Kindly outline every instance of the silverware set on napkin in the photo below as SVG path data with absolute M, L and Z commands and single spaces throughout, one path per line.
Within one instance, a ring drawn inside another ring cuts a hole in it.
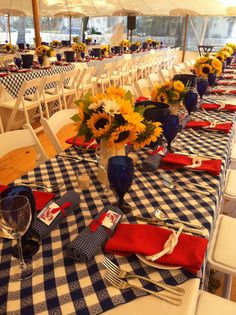
M 181 305 L 182 301 L 182 297 L 186 291 L 180 287 L 176 287 L 165 284 L 162 282 L 158 282 L 146 277 L 136 274 L 132 272 L 128 272 L 122 269 L 106 257 L 104 257 L 102 264 L 107 268 L 107 270 L 104 276 L 107 281 L 115 287 L 121 290 L 128 288 L 133 288 L 144 291 L 172 304 L 177 305 Z M 153 284 L 160 288 L 161 288 L 168 292 L 168 294 L 165 292 L 157 292 L 150 290 L 144 288 L 137 285 L 132 284 L 124 280 L 131 278 L 141 279 Z
M 48 192 L 52 192 L 56 191 L 64 185 L 64 182 L 59 182 L 52 184 L 47 184 L 44 182 L 39 181 L 21 180 L 20 182 L 16 182 L 16 184 L 20 184 L 31 187 L 36 188 L 41 188 L 45 191 Z

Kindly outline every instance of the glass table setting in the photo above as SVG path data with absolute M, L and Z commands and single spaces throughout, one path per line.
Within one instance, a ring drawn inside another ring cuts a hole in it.
M 17 185 L 26 183 L 33 188 L 46 194 L 54 193 L 50 198 L 56 201 L 67 193 L 76 192 L 79 196 L 79 201 L 72 212 L 60 219 L 52 229 L 47 229 L 40 239 L 39 249 L 32 259 L 32 277 L 21 281 L 15 282 L 11 280 L 13 265 L 17 263 L 17 259 L 12 256 L 12 240 L 1 238 L 0 245 L 1 312 L 14 313 L 30 313 L 39 314 L 56 312 L 58 314 L 98 314 L 108 311 L 112 312 L 115 307 L 134 300 L 149 293 L 132 288 L 119 290 L 110 284 L 105 275 L 107 268 L 104 262 L 104 255 L 116 265 L 125 270 L 177 288 L 183 287 L 189 288 L 186 297 L 193 303 L 193 298 L 189 297 L 190 288 L 187 283 L 192 283 L 197 292 L 200 278 L 204 283 L 206 274 L 204 259 L 202 268 L 196 274 L 178 265 L 159 264 L 145 260 L 145 243 L 137 242 L 136 247 L 142 247 L 138 256 L 133 253 L 132 245 L 128 246 L 129 256 L 122 256 L 112 253 L 120 250 L 124 250 L 123 243 L 119 243 L 121 247 L 114 248 L 112 237 L 108 242 L 106 248 L 97 248 L 92 258 L 86 262 L 78 262 L 67 253 L 68 244 L 72 244 L 78 235 L 93 222 L 97 223 L 100 220 L 103 208 L 115 204 L 116 199 L 112 192 L 107 199 L 99 198 L 105 187 L 97 179 L 97 163 L 93 163 L 96 158 L 94 150 L 83 151 L 72 146 L 64 152 L 72 158 L 56 156 L 15 181 Z M 164 216 L 183 221 L 201 227 L 197 229 L 184 223 L 185 233 L 192 237 L 192 233 L 202 241 L 207 242 L 212 232 L 215 220 L 220 209 L 225 181 L 226 171 L 229 166 L 232 141 L 234 133 L 233 127 L 226 133 L 217 131 L 213 132 L 205 129 L 197 130 L 186 128 L 180 131 L 172 144 L 172 149 L 183 154 L 198 156 L 207 156 L 211 154 L 218 157 L 221 161 L 218 175 L 207 171 L 177 166 L 177 168 L 159 167 L 152 172 L 144 172 L 142 165 L 148 155 L 146 150 L 137 151 L 137 163 L 134 167 L 133 180 L 127 187 L 124 200 L 130 207 L 130 212 L 123 215 L 118 228 L 127 228 L 124 223 L 143 229 L 147 227 L 161 229 L 166 224 Z M 206 116 L 210 119 L 234 124 L 235 116 L 234 112 L 224 111 L 207 111 L 200 110 L 191 113 L 191 120 L 203 120 Z M 158 292 L 163 288 L 139 279 L 135 279 L 135 284 L 146 289 Z M 78 174 L 86 172 L 90 180 L 89 185 L 81 186 L 78 180 Z M 202 194 L 197 191 L 187 190 L 192 185 L 201 185 L 209 194 Z M 163 181 L 166 177 L 176 185 L 167 187 Z M 179 223 L 174 221 L 167 221 L 175 229 L 180 227 Z M 109 182 L 113 189 L 115 184 L 113 175 Z M 146 224 L 150 219 L 158 226 Z M 162 217 L 157 217 L 157 210 L 161 210 Z M 179 296 L 174 296 L 174 302 L 179 301 Z M 161 303 L 158 297 L 154 303 Z M 187 261 L 188 265 L 192 266 L 192 262 Z

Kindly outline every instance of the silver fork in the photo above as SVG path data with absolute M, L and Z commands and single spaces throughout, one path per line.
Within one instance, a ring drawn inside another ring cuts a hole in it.
M 149 282 L 154 284 L 161 288 L 162 288 L 167 291 L 176 295 L 183 296 L 185 292 L 185 290 L 184 289 L 179 287 L 175 287 L 165 284 L 149 279 L 149 278 L 134 274 L 134 273 L 123 270 L 118 266 L 116 265 L 110 260 L 106 257 L 104 257 L 103 262 L 102 262 L 104 266 L 114 274 L 120 278 L 124 279 L 127 278 L 138 278 Z
M 165 301 L 178 306 L 181 305 L 183 299 L 175 297 L 171 297 L 168 295 L 166 295 L 162 292 L 157 292 L 140 287 L 129 283 L 119 278 L 108 270 L 107 270 L 104 276 L 105 279 L 115 287 L 119 289 L 120 290 L 129 288 L 133 288 L 146 292 L 155 296 Z

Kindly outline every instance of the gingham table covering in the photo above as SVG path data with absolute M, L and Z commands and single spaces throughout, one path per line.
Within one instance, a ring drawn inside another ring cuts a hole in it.
M 32 278 L 18 283 L 9 282 L 10 265 L 16 263 L 16 259 L 11 257 L 11 240 L 0 240 L 0 291 L 1 297 L 0 312 L 10 314 L 98 314 L 146 294 L 141 291 L 130 289 L 120 291 L 108 284 L 103 278 L 105 269 L 101 263 L 103 258 L 102 250 L 88 263 L 78 263 L 67 257 L 64 249 L 66 244 L 74 239 L 83 228 L 109 203 L 101 200 L 98 195 L 103 189 L 96 178 L 96 164 L 88 162 L 80 163 L 72 161 L 53 158 L 22 177 L 26 179 L 49 181 L 53 183 L 63 180 L 65 184 L 57 195 L 64 194 L 67 190 L 74 189 L 79 191 L 75 172 L 84 167 L 91 172 L 92 185 L 89 190 L 81 191 L 81 199 L 80 208 L 72 215 L 68 216 L 64 222 L 47 237 L 43 240 L 39 252 L 33 257 L 33 268 L 34 274 Z M 155 209 L 162 208 L 169 215 L 175 216 L 181 219 L 188 219 L 195 223 L 201 223 L 204 227 L 204 235 L 208 238 L 219 207 L 220 193 L 224 184 L 226 171 L 229 161 L 233 131 L 229 134 L 222 134 L 205 131 L 199 131 L 202 137 L 198 137 L 189 130 L 184 130 L 179 134 L 176 144 L 183 146 L 190 145 L 194 148 L 206 152 L 210 151 L 222 157 L 222 170 L 220 176 L 214 176 L 204 172 L 196 172 L 185 169 L 178 171 L 167 171 L 173 178 L 184 183 L 187 179 L 193 183 L 207 184 L 214 189 L 215 193 L 208 196 L 199 195 L 188 191 L 183 188 L 173 189 L 166 188 L 161 182 L 159 174 L 165 171 L 159 169 L 155 172 L 142 174 L 141 163 L 146 156 L 144 151 L 138 152 L 139 162 L 135 168 L 135 178 L 130 190 L 124 198 L 132 205 L 132 213 L 125 217 L 131 223 L 136 222 L 132 215 L 142 215 L 151 216 Z M 128 271 L 132 270 L 137 273 L 148 276 L 155 280 L 162 280 L 170 284 L 180 284 L 193 276 L 182 269 L 169 271 L 155 269 L 140 262 L 134 255 L 126 258 L 118 256 L 107 255 L 115 262 Z M 209 112 L 211 117 L 221 121 L 234 121 L 234 114 L 226 112 Z M 192 119 L 204 119 L 205 112 L 197 112 L 192 115 Z M 142 282 L 138 283 L 150 289 L 156 290 L 155 286 Z M 76 154 L 74 148 L 69 148 L 66 153 Z M 90 156 L 89 154 L 79 152 L 80 155 Z M 109 201 L 113 202 L 115 197 L 111 197 Z
M 0 84 L 2 84 L 10 95 L 15 99 L 18 95 L 19 91 L 24 81 L 28 81 L 34 79 L 48 76 L 60 73 L 63 73 L 74 70 L 74 66 L 75 65 L 71 64 L 67 66 L 52 66 L 51 68 L 47 69 L 34 69 L 28 72 L 22 73 L 12 73 L 5 77 L 0 77 Z M 28 93 L 33 93 L 29 89 Z

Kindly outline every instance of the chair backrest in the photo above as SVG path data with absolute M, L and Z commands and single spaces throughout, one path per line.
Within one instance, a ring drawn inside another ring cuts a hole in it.
M 136 82 L 135 83 L 135 88 L 137 92 L 138 96 L 150 97 L 150 93 L 151 89 L 150 85 L 147 79 L 140 79 Z
M 171 76 L 168 70 L 166 69 L 161 69 L 160 71 L 160 75 L 162 82 L 163 83 L 167 81 L 171 80 Z
M 159 75 L 156 73 L 151 73 L 148 75 L 148 79 L 149 81 L 151 86 L 153 87 L 157 84 L 161 84 L 161 80 Z
M 0 134 L 3 133 L 4 133 L 4 129 L 1 117 L 1 113 L 0 116 Z
M 34 146 L 37 153 L 38 154 L 37 159 L 39 163 L 40 163 L 48 159 L 48 157 L 45 151 L 39 141 L 37 137 L 30 124 L 24 124 L 24 129 L 18 130 L 10 131 L 0 134 L 0 144 L 1 142 L 0 151 L 0 158 L 2 157 L 8 153 L 19 148 L 23 148 L 29 146 Z
M 132 85 L 123 85 L 122 87 L 127 93 L 129 91 L 132 95 L 132 96 L 136 98 L 138 96 L 137 93 L 135 89 Z
M 49 76 L 46 77 L 44 83 L 44 92 L 48 90 L 46 89 L 54 89 L 53 94 L 58 94 L 58 90 L 60 87 L 61 82 L 64 77 L 64 72 L 63 74 L 59 73 L 61 74 L 56 74 Z
M 53 145 L 57 153 L 59 153 L 64 150 L 63 149 L 63 148 L 57 137 L 57 132 L 65 126 L 73 122 L 71 119 L 71 117 L 78 113 L 78 109 L 64 109 L 66 110 L 62 110 L 55 113 L 48 119 L 45 118 L 41 119 L 41 123 L 43 126 L 45 132 L 49 138 Z

